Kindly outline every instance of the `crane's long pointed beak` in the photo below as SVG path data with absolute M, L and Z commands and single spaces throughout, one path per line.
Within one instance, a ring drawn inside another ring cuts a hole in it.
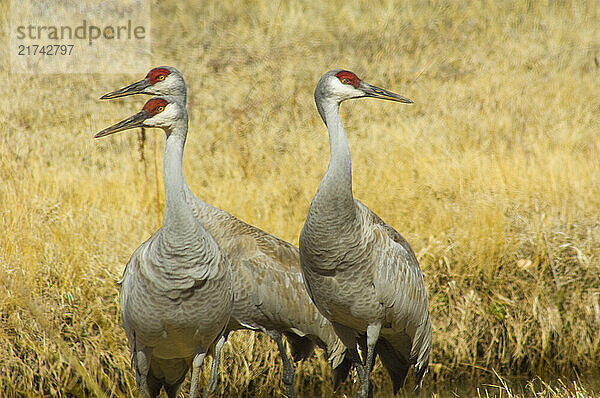
M 138 113 L 128 118 L 123 120 L 118 123 L 103 130 L 96 134 L 93 138 L 98 138 L 102 137 L 122 131 L 138 127 L 145 127 L 144 123 L 146 119 L 148 119 L 150 115 L 145 111 L 142 110 Z
M 358 88 L 365 94 L 364 97 L 369 97 L 388 100 L 404 103 L 413 103 L 413 101 L 407 98 L 386 90 L 369 84 L 362 81 L 359 84 Z
M 103 95 L 100 99 L 112 99 L 131 95 L 143 93 L 145 89 L 151 85 L 147 79 L 143 79 L 120 89 Z

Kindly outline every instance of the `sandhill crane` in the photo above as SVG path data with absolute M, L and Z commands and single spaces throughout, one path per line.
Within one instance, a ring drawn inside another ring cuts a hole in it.
M 229 320 L 233 302 L 231 267 L 227 257 L 223 253 L 214 239 L 194 216 L 186 200 L 187 186 L 182 169 L 182 156 L 187 133 L 187 112 L 174 97 L 155 97 L 147 102 L 139 113 L 99 132 L 95 138 L 138 127 L 160 127 L 166 132 L 164 166 L 165 206 L 162 226 L 134 252 L 126 267 L 120 283 L 120 304 L 122 321 L 130 347 L 138 384 L 141 390 L 152 397 L 157 397 L 162 386 L 170 397 L 175 397 L 191 365 L 192 375 L 190 396 L 194 398 L 198 385 L 199 370 L 205 357 L 221 337 Z
M 154 68 L 148 72 L 145 78 L 122 88 L 106 94 L 100 97 L 100 99 L 113 99 L 136 94 L 145 94 L 161 96 L 169 96 L 174 97 L 179 101 L 185 105 L 186 101 L 186 93 L 187 91 L 183 76 L 176 68 L 169 66 L 162 66 Z
M 319 81 L 314 94 L 318 112 L 328 128 L 330 149 L 329 165 L 313 199 L 299 240 L 301 267 L 309 294 L 319 309 L 332 323 L 337 334 L 347 347 L 358 371 L 360 382 L 358 397 L 366 397 L 369 393 L 369 375 L 377 353 L 391 378 L 395 394 L 403 386 L 406 373 L 411 365 L 415 365 L 417 384 L 421 380 L 428 365 L 431 337 L 431 329 L 427 298 L 422 274 L 415 255 L 405 239 L 352 195 L 351 161 L 348 143 L 339 113 L 339 104 L 346 99 L 368 97 L 411 103 L 409 99 L 363 82 L 354 73 L 343 70 L 332 70 L 323 75 Z M 366 359 L 362 363 L 356 349 L 357 341 L 364 353 L 366 344 Z
M 332 326 L 319 312 L 312 302 L 306 291 L 300 268 L 298 248 L 257 228 L 247 224 L 226 212 L 198 199 L 186 187 L 186 198 L 196 218 L 214 237 L 232 264 L 234 296 L 234 305 L 231 319 L 224 336 L 218 343 L 209 381 L 209 389 L 214 391 L 221 348 L 229 332 L 240 329 L 260 330 L 275 340 L 281 355 L 284 370 L 282 380 L 290 397 L 294 395 L 293 385 L 294 371 L 286 353 L 281 334 L 286 335 L 293 357 L 296 361 L 308 358 L 316 344 L 325 350 L 332 369 L 334 389 L 346 378 L 351 364 L 344 345 L 338 338 Z M 176 95 L 179 101 L 185 105 L 186 87 L 182 74 L 173 67 L 161 66 L 151 70 L 144 79 L 100 97 L 106 99 L 142 93 L 146 94 L 165 93 Z

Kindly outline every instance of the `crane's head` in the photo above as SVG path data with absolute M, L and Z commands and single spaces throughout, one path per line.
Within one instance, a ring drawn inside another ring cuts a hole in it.
M 394 93 L 369 84 L 361 80 L 352 71 L 337 69 L 328 72 L 323 75 L 319 81 L 315 90 L 315 98 L 317 102 L 324 99 L 332 99 L 339 103 L 348 99 L 369 97 L 388 100 L 405 103 L 414 103 L 409 99 Z
M 186 120 L 185 108 L 176 101 L 175 97 L 166 97 L 155 97 L 146 102 L 141 111 L 136 114 L 97 133 L 93 138 L 98 138 L 122 131 L 138 127 L 155 127 L 162 128 L 167 131 L 170 131 L 176 123 L 182 120 Z
M 100 99 L 112 99 L 137 94 L 181 96 L 185 99 L 186 91 L 186 86 L 182 74 L 176 68 L 168 66 L 162 66 L 150 70 L 144 79 L 112 92 L 103 95 Z

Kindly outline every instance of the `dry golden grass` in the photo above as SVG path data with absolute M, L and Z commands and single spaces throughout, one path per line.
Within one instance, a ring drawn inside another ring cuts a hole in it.
M 314 107 L 312 92 L 321 73 L 336 67 L 346 67 L 373 84 L 398 92 L 416 101 L 412 106 L 361 99 L 343 105 L 342 111 L 352 153 L 355 195 L 403 234 L 418 254 L 427 284 L 433 327 L 431 370 L 425 380 L 423 396 L 574 397 L 594 396 L 592 379 L 600 358 L 600 71 L 593 58 L 600 55 L 600 7 L 597 1 L 383 1 L 281 2 L 264 0 L 220 2 L 185 0 L 177 5 L 154 2 L 152 15 L 153 65 L 174 65 L 187 77 L 191 129 L 183 163 L 188 182 L 195 195 L 296 245 L 307 209 L 328 161 L 327 133 Z M 0 70 L 4 72 L 0 95 L 0 262 L 0 396 L 125 396 L 137 393 L 118 313 L 118 278 L 132 251 L 161 224 L 162 186 L 157 205 L 156 166 L 161 184 L 163 132 L 150 130 L 142 163 L 135 132 L 94 141 L 92 134 L 138 110 L 147 98 L 137 97 L 110 102 L 96 100 L 102 94 L 137 79 L 140 75 L 11 75 L 7 49 L 0 46 Z M 234 335 L 225 349 L 219 392 L 225 396 L 276 396 L 281 392 L 279 360 L 272 344 L 261 335 L 245 332 Z M 302 396 L 330 396 L 329 371 L 320 352 L 311 360 L 298 365 L 297 388 Z M 376 396 L 389 396 L 391 386 L 379 365 L 374 372 Z M 2 39 L 8 36 L 7 3 L 0 2 Z M 353 387 L 348 382 L 336 396 L 353 395 Z M 495 372 L 514 382 L 505 385 Z

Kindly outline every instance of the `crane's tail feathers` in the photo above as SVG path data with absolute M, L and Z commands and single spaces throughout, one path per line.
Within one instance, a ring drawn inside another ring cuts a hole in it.
M 168 398 L 177 398 L 180 386 L 184 380 L 185 374 L 183 379 L 173 384 L 168 384 L 164 379 L 160 379 L 155 376 L 151 372 L 148 374 L 147 381 L 148 395 L 152 398 L 159 396 L 161 389 L 163 386 Z
M 383 365 L 387 371 L 392 381 L 394 395 L 403 387 L 410 365 L 409 362 L 396 352 L 390 344 L 385 339 L 380 338 L 377 343 L 375 349 L 380 358 Z
M 345 355 L 341 363 L 337 366 L 332 369 L 332 379 L 335 392 L 341 384 L 345 381 L 348 376 L 349 372 L 352 367 L 352 362 L 349 356 Z
M 159 396 L 161 388 L 163 387 L 169 398 L 176 398 L 178 394 L 180 386 L 183 383 L 188 372 L 188 363 L 184 360 L 175 359 L 177 360 L 165 360 L 159 361 L 153 360 L 151 361 L 149 370 L 145 378 L 145 386 L 140 385 L 140 388 L 147 390 L 148 395 L 152 398 Z M 141 374 L 139 378 L 144 379 Z
M 347 349 L 340 339 L 337 338 L 332 342 L 325 348 L 329 363 L 332 369 L 332 379 L 335 391 L 340 384 L 344 382 L 347 377 L 352 366 L 352 361 L 347 352 Z
M 289 344 L 292 357 L 295 362 L 306 359 L 313 353 L 315 345 L 314 341 L 307 337 L 301 337 L 294 333 L 285 332 L 284 335 L 285 335 Z
M 168 397 L 169 398 L 177 398 L 178 396 L 179 391 L 181 383 L 178 384 L 168 385 L 165 384 L 164 387 L 166 393 Z
M 337 338 L 334 343 L 327 347 L 326 348 L 326 353 L 328 357 L 328 361 L 332 369 L 336 369 L 349 357 L 346 346 Z
M 147 392 L 148 394 L 151 398 L 158 397 L 160 393 L 160 391 L 163 385 L 163 381 L 156 378 L 150 371 L 147 377 Z
M 424 376 L 428 369 L 428 365 L 426 362 L 424 365 L 419 368 L 417 364 L 416 371 L 415 382 L 415 386 L 414 390 L 417 391 L 422 385 L 422 380 Z

